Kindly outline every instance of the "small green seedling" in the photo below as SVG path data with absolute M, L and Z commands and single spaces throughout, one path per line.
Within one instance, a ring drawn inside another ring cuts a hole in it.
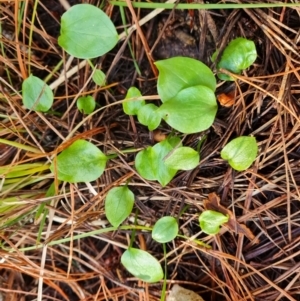
M 225 49 L 221 55 L 221 57 L 217 64 L 218 76 L 221 80 L 232 81 L 236 80 L 234 78 L 226 74 L 219 72 L 220 69 L 224 69 L 236 74 L 240 74 L 244 70 L 251 66 L 257 58 L 257 54 L 255 45 L 253 41 L 243 38 L 239 37 L 231 41 Z M 218 52 L 215 52 L 212 58 L 213 62 L 217 56 Z
M 217 110 L 217 105 L 214 92 L 216 88 L 216 80 L 211 70 L 206 65 L 201 62 L 191 58 L 181 57 L 176 57 L 160 61 L 155 63 L 159 71 L 158 81 L 157 85 L 158 93 L 163 104 L 158 108 L 157 113 L 173 128 L 183 133 L 190 134 L 205 130 L 211 126 L 214 120 Z
M 199 161 L 199 154 L 191 148 L 187 147 L 182 147 L 180 139 L 177 137 L 168 137 L 167 139 L 158 143 L 152 147 L 149 147 L 141 151 L 137 154 L 135 162 L 135 166 L 137 170 L 141 176 L 148 180 L 156 180 L 163 186 L 167 185 L 173 178 L 178 170 L 181 169 L 185 170 L 194 168 L 198 165 Z
M 52 172 L 56 174 L 58 180 L 64 181 L 72 183 L 85 182 L 90 182 L 95 180 L 100 177 L 104 170 L 108 159 L 95 145 L 87 141 L 83 140 L 78 140 L 61 152 L 52 163 L 50 168 Z
M 164 164 L 164 159 L 176 146 L 180 147 L 180 139 L 175 137 L 171 137 L 167 139 L 158 143 L 152 147 L 149 147 L 139 152 L 136 157 L 135 162 L 135 166 L 137 170 L 141 176 L 148 180 L 156 180 L 163 186 L 167 185 L 172 179 L 176 175 L 177 170 Z
M 178 232 L 178 224 L 175 218 L 170 216 L 167 216 L 160 218 L 155 224 L 152 231 L 152 238 L 158 242 L 161 243 L 166 243 L 171 241 L 177 236 Z
M 91 96 L 81 96 L 83 97 L 79 97 L 77 101 L 77 107 L 79 110 L 81 112 L 85 114 L 90 114 L 95 110 L 96 104 L 95 99 Z
M 149 283 L 157 282 L 163 279 L 164 275 L 162 268 L 160 264 L 157 259 L 147 252 L 146 251 L 134 248 L 130 248 L 124 252 L 121 257 L 121 262 L 129 272 L 139 279 Z
M 122 186 L 120 187 L 116 187 L 111 189 L 108 193 L 106 197 L 105 204 L 105 213 L 108 220 L 114 227 L 118 227 L 130 214 L 132 210 L 134 203 L 134 195 L 130 189 L 126 186 Z
M 225 146 L 221 152 L 221 157 L 229 163 L 232 168 L 238 171 L 242 171 L 248 169 L 254 161 L 257 155 L 258 151 L 258 146 L 255 138 L 253 137 L 242 136 L 237 138 L 236 138 L 231 141 Z
M 149 130 L 155 130 L 159 125 L 162 118 L 172 127 L 180 132 L 188 134 L 199 132 L 208 129 L 213 123 L 217 110 L 217 105 L 216 98 L 214 93 L 216 88 L 216 80 L 211 70 L 203 63 L 194 59 L 183 57 L 176 57 L 160 61 L 155 63 L 159 70 L 157 89 L 162 103 L 161 107 L 157 107 L 153 104 L 145 105 L 144 101 L 126 101 L 126 99 L 134 97 L 141 98 L 142 96 L 139 90 L 134 87 L 130 88 L 123 104 L 123 109 L 126 114 L 131 115 L 137 115 L 140 122 L 144 125 L 148 126 Z
M 102 71 L 98 69 L 96 69 L 93 74 L 92 78 L 95 83 L 101 87 L 105 85 L 106 83 L 105 81 L 106 77 L 105 73 Z
M 203 232 L 209 235 L 213 235 L 218 234 L 220 230 L 220 226 L 229 221 L 229 217 L 219 212 L 218 212 L 211 210 L 207 210 L 203 212 L 200 214 L 199 219 L 200 226 Z
M 23 81 L 22 88 L 23 103 L 26 108 L 30 110 L 41 112 L 47 112 L 51 107 L 53 103 L 54 97 L 53 93 L 50 87 L 43 81 L 39 78 L 32 75 L 31 74 L 28 78 Z
M 134 98 L 142 98 L 141 92 L 135 87 L 131 87 L 128 91 L 125 98 L 124 102 L 122 103 L 123 107 L 123 111 L 128 115 L 137 115 L 140 108 L 141 109 L 145 104 L 145 100 L 141 99 L 137 100 L 134 100 Z
M 82 59 L 89 59 L 98 57 L 110 51 L 115 46 L 118 41 L 118 34 L 114 25 L 110 19 L 101 9 L 89 4 L 78 4 L 73 6 L 62 15 L 61 22 L 61 31 L 58 40 L 58 44 L 69 54 Z

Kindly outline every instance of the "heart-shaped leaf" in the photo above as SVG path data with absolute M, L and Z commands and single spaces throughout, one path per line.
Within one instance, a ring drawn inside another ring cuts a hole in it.
M 91 114 L 94 110 L 96 106 L 96 104 L 95 99 L 91 96 L 82 96 L 77 99 L 77 107 L 79 110 L 80 111 L 85 114 Z
M 58 40 L 58 44 L 68 53 L 78 58 L 89 59 L 98 57 L 110 51 L 116 44 L 118 40 L 118 34 L 113 23 L 112 23 L 110 19 L 101 9 L 89 4 L 78 4 L 73 6 L 62 15 L 61 22 L 61 31 Z
M 229 163 L 232 168 L 238 171 L 243 171 L 250 167 L 254 161 L 257 155 L 258 151 L 258 147 L 255 137 L 242 136 L 237 138 L 236 138 L 231 141 L 225 146 L 221 152 L 221 157 Z
M 257 57 L 256 47 L 253 41 L 245 39 L 240 37 L 232 40 L 224 50 L 221 56 L 220 60 L 217 64 L 217 69 L 225 69 L 235 74 L 239 74 L 253 64 Z M 218 77 L 222 80 L 235 80 L 228 75 L 219 72 Z
M 105 213 L 108 220 L 114 227 L 118 227 L 130 214 L 132 210 L 134 203 L 134 195 L 130 189 L 126 185 L 121 187 L 115 187 L 110 190 L 107 195 L 105 201 Z
M 53 103 L 54 98 L 53 93 L 50 87 L 43 81 L 39 78 L 34 76 L 31 74 L 28 78 L 23 81 L 22 85 L 22 89 L 23 103 L 26 108 L 30 110 L 41 112 L 45 112 L 49 110 Z
M 77 140 L 71 145 L 60 153 L 53 162 L 50 167 L 50 168 L 53 173 L 57 173 L 58 180 L 64 181 L 72 183 L 83 182 L 88 182 L 96 180 L 103 172 L 105 168 L 107 159 L 108 159 L 96 146 L 91 143 L 84 140 Z
M 164 276 L 164 274 L 161 266 L 157 259 L 147 252 L 139 249 L 134 248 L 130 248 L 124 252 L 121 258 L 121 261 L 125 268 L 133 275 L 139 279 L 143 281 L 151 283 L 160 281 Z
M 198 152 L 197 152 L 193 149 L 189 147 L 179 147 L 170 153 L 165 160 L 165 164 L 170 167 L 180 170 L 190 170 L 196 167 L 199 163 L 200 157 Z
M 157 112 L 158 107 L 153 104 L 150 103 L 145 105 L 141 108 L 138 111 L 137 116 L 140 123 L 148 127 L 149 130 L 152 131 L 158 127 L 161 121 L 161 119 L 158 113 Z
M 158 81 L 157 85 L 158 93 L 160 97 L 162 102 L 168 101 L 176 96 L 180 91 L 189 87 L 196 86 L 205 86 L 214 92 L 216 88 L 216 81 L 215 77 L 210 68 L 201 62 L 197 60 L 191 58 L 183 57 L 173 57 L 173 58 L 162 60 L 155 63 L 159 71 Z
M 123 103 L 122 102 L 123 107 L 123 111 L 128 115 L 137 115 L 139 110 L 145 105 L 145 100 L 134 100 L 131 98 L 141 98 L 142 96 L 140 90 L 135 87 L 131 87 L 128 91 L 126 95 L 126 97 Z
M 168 242 L 172 240 L 177 236 L 178 232 L 178 224 L 175 218 L 170 216 L 166 216 L 161 218 L 160 218 L 155 224 L 152 231 L 152 238 L 158 242 L 163 243 L 164 243 Z
M 141 176 L 148 180 L 157 180 L 163 186 L 167 185 L 172 179 L 178 170 L 171 167 L 165 166 L 164 159 L 170 151 L 172 151 L 175 146 L 181 146 L 180 139 L 176 137 L 172 137 L 158 143 L 152 147 L 148 147 L 137 154 L 135 162 L 135 166 L 137 170 Z
M 199 217 L 200 226 L 203 232 L 209 235 L 214 235 L 220 232 L 220 226 L 229 221 L 229 217 L 219 212 L 218 212 L 211 210 L 207 210 L 203 212 L 202 212 L 200 216 Z
M 161 105 L 157 111 L 164 120 L 172 127 L 180 132 L 188 134 L 200 132 L 206 130 L 213 124 L 217 110 L 217 102 L 213 91 L 205 86 L 194 86 L 182 90 L 172 98 Z

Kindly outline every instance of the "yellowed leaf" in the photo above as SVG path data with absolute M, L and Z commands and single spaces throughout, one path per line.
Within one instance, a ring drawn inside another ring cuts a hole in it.
M 176 284 L 172 287 L 172 288 L 168 296 L 167 297 L 166 301 L 204 301 L 203 298 L 194 292 L 190 290 L 184 288 Z

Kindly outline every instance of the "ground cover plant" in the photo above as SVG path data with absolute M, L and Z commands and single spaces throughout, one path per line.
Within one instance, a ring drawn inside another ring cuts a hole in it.
M 236 10 L 217 10 L 218 17 L 206 11 L 184 11 L 194 20 L 187 24 L 178 23 L 182 15 L 158 16 L 133 33 L 131 27 L 122 32 L 127 20 L 142 21 L 147 10 L 136 15 L 132 7 L 128 10 L 104 2 L 99 10 L 97 3 L 74 5 L 65 13 L 60 5 L 36 1 L 34 6 L 26 2 L 1 4 L 1 48 L 3 61 L 1 83 L 1 219 L 1 284 L 1 298 L 53 300 L 106 300 L 117 298 L 132 300 L 163 300 L 171 284 L 184 280 L 186 285 L 207 299 L 234 299 L 259 298 L 296 300 L 298 287 L 296 271 L 288 269 L 290 262 L 297 263 L 297 222 L 298 206 L 298 111 L 297 92 L 297 34 L 298 7 Z M 171 44 L 170 57 L 153 60 L 149 46 L 167 49 Z M 173 50 L 176 44 L 198 50 L 189 59 Z M 163 29 L 150 27 L 163 20 Z M 276 13 L 261 26 L 271 12 Z M 195 42 L 204 47 L 193 47 Z M 227 20 L 224 24 L 218 18 Z

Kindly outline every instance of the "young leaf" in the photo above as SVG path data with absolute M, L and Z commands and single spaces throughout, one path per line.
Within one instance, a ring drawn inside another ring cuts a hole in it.
M 34 76 L 31 74 L 28 78 L 23 81 L 22 85 L 23 103 L 26 108 L 30 110 L 41 112 L 45 112 L 49 110 L 52 106 L 54 97 L 51 88 L 43 81 L 39 78 Z
M 91 143 L 84 140 L 77 140 L 71 145 L 60 153 L 52 163 L 50 169 L 53 173 L 57 173 L 58 180 L 64 181 L 72 183 L 83 182 L 88 182 L 96 180 L 103 172 L 106 164 L 107 158 L 96 146 Z
M 134 203 L 134 195 L 130 189 L 126 186 L 119 187 L 115 187 L 111 189 L 108 193 L 106 197 L 105 204 L 105 213 L 108 220 L 114 227 L 118 227 L 130 214 L 132 210 Z
M 214 92 L 211 89 L 204 86 L 194 86 L 182 90 L 176 95 L 160 106 L 157 111 L 164 120 L 173 128 L 183 133 L 189 134 L 203 131 L 209 128 L 213 123 L 217 110 L 217 104 Z
M 175 218 L 170 216 L 166 216 L 161 218 L 155 223 L 155 224 L 152 231 L 152 238 L 158 242 L 160 243 L 164 243 L 168 242 L 172 240 L 177 236 L 178 232 L 178 224 Z
M 219 212 L 218 212 L 211 210 L 207 210 L 203 212 L 200 214 L 199 219 L 200 226 L 203 232 L 209 235 L 214 235 L 218 233 L 219 233 L 220 228 L 219 227 L 225 223 L 228 222 L 229 217 L 225 215 Z
M 157 178 L 156 169 L 156 165 L 158 161 L 157 155 L 153 147 L 147 147 L 147 148 L 139 152 L 136 157 L 135 162 L 135 166 L 139 174 L 143 177 L 148 180 L 156 180 Z
M 183 57 L 173 57 L 173 58 L 162 60 L 155 63 L 159 71 L 158 81 L 157 85 L 158 93 L 163 103 L 173 98 L 183 89 L 194 86 L 205 86 L 214 92 L 216 88 L 216 80 L 214 75 L 210 68 L 201 62 L 197 60 L 191 58 Z
M 217 69 L 225 69 L 235 74 L 239 74 L 253 64 L 257 57 L 256 48 L 254 42 L 241 37 L 235 39 L 230 42 L 223 52 L 220 60 L 217 64 Z M 233 81 L 233 78 L 223 73 L 218 73 L 218 77 L 222 80 L 229 80 Z
M 228 221 L 226 224 L 226 228 L 231 231 L 236 233 L 237 234 L 241 234 L 245 236 L 251 241 L 255 240 L 255 236 L 250 229 L 246 225 L 239 222 L 236 218 L 235 214 L 226 207 L 222 206 L 220 203 L 220 199 L 216 193 L 214 192 L 213 192 L 208 194 L 208 199 L 203 200 L 203 205 L 206 210 L 213 210 L 221 213 L 228 216 Z
M 152 131 L 158 127 L 161 121 L 159 114 L 155 111 L 159 108 L 153 104 L 150 103 L 145 105 L 141 108 L 138 111 L 137 116 L 140 123 L 148 127 L 149 130 Z
M 96 104 L 95 99 L 91 96 L 82 96 L 84 97 L 79 97 L 77 101 L 77 107 L 79 110 L 80 111 L 85 114 L 91 114 L 94 110 L 96 106 Z
M 162 268 L 159 262 L 152 255 L 145 251 L 138 249 L 134 248 L 130 248 L 123 253 L 121 257 L 121 261 L 125 268 L 133 275 L 139 279 L 143 281 L 151 283 L 160 281 L 164 276 Z
M 168 155 L 165 161 L 166 166 L 167 166 L 180 170 L 190 170 L 194 168 L 198 165 L 200 158 L 199 153 L 189 147 L 178 147 Z
M 137 115 L 139 110 L 145 105 L 145 101 L 143 100 L 129 100 L 127 99 L 134 98 L 141 98 L 142 96 L 140 90 L 135 87 L 131 87 L 128 91 L 125 99 L 123 103 L 122 102 L 123 107 L 123 111 L 128 115 Z
M 116 44 L 118 40 L 118 34 L 113 23 L 112 23 L 110 19 L 101 9 L 89 4 L 78 4 L 73 6 L 64 13 L 61 19 L 61 28 L 60 35 L 58 38 L 58 44 L 68 53 L 78 58 L 89 59 L 98 57 L 110 51 Z
M 225 146 L 221 152 L 221 157 L 229 163 L 232 168 L 238 171 L 243 171 L 250 167 L 254 161 L 257 155 L 258 151 L 258 147 L 255 137 L 242 136 L 237 138 L 236 138 L 231 141 Z
M 96 69 L 93 74 L 92 78 L 95 83 L 101 87 L 101 86 L 105 85 L 105 80 L 106 76 L 104 72 L 98 69 Z
M 164 162 L 165 156 L 178 144 L 180 147 L 180 139 L 176 137 L 172 137 L 174 138 L 169 138 L 156 144 L 156 145 L 152 147 L 148 147 L 147 149 L 143 150 L 137 154 L 135 162 L 135 166 L 137 170 L 141 176 L 148 180 L 157 180 L 163 186 L 167 185 L 172 179 L 176 175 L 177 170 L 171 167 L 166 166 Z

